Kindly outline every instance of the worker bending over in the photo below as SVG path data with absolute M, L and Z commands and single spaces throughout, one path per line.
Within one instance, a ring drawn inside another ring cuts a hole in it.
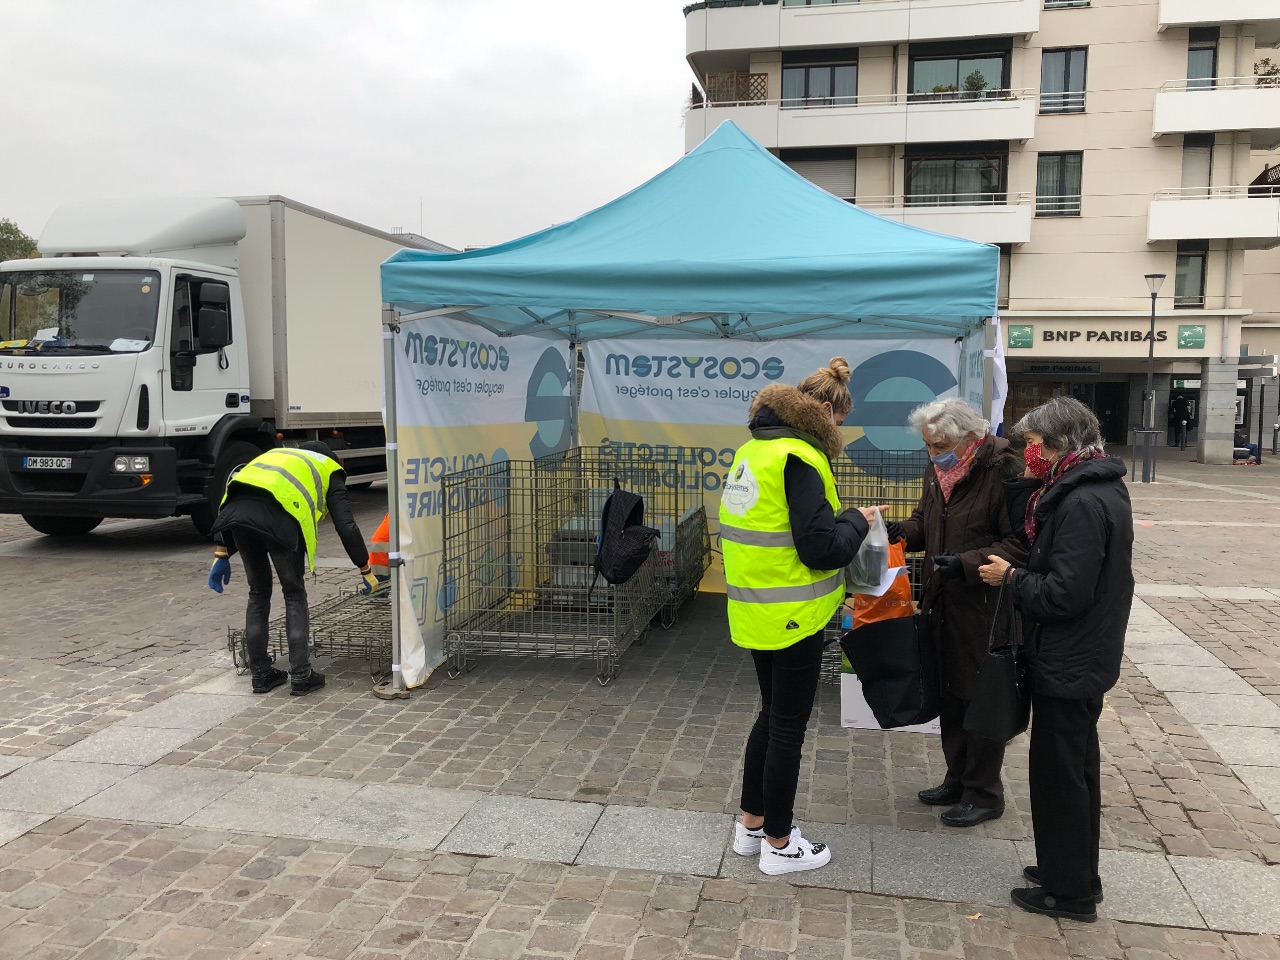
M 296 448 L 278 448 L 263 453 L 231 478 L 214 526 L 215 557 L 207 583 L 218 594 L 230 580 L 229 556 L 240 553 L 249 590 L 245 634 L 253 693 L 266 693 L 290 680 L 292 696 L 301 696 L 325 685 L 325 676 L 311 668 L 308 646 L 309 614 L 304 580 L 307 563 L 314 572 L 318 522 L 329 513 L 347 554 L 362 576 L 361 593 L 367 594 L 381 586 L 370 567 L 365 541 L 352 515 L 342 467 L 327 444 L 312 440 Z M 275 668 L 267 649 L 273 565 L 285 600 L 285 615 L 290 667 L 288 672 Z

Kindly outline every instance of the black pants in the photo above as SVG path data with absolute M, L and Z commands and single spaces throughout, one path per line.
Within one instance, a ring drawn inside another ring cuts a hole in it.
M 1103 703 L 1102 696 L 1085 699 L 1062 699 L 1044 696 L 1033 691 L 1029 765 L 1030 797 L 1037 858 L 1043 889 L 1062 898 L 1090 899 L 1092 879 L 1098 874 L 1100 830 L 1100 761 L 1097 725 Z
M 751 650 L 760 689 L 762 706 L 748 738 L 745 752 L 741 807 L 745 813 L 764 817 L 764 831 L 769 837 L 786 838 L 791 831 L 803 744 L 818 686 L 824 638 L 820 632 L 783 649 L 771 651 Z
M 301 543 L 298 549 L 282 549 L 251 530 L 239 528 L 233 531 L 234 542 L 241 558 L 249 593 L 246 615 L 245 637 L 250 669 L 255 678 L 265 677 L 271 670 L 274 662 L 268 652 L 268 625 L 270 617 L 273 566 L 279 579 L 285 603 L 286 633 L 288 642 L 291 679 L 304 681 L 311 673 L 308 647 L 309 631 L 309 615 L 305 585 L 306 558 Z
M 1001 776 L 1005 747 L 1001 742 L 969 733 L 964 727 L 964 718 L 970 701 L 960 699 L 949 692 L 944 692 L 941 697 L 940 712 L 941 743 L 947 766 L 945 785 L 962 787 L 961 802 L 966 802 L 980 808 L 1004 808 L 1004 793 Z

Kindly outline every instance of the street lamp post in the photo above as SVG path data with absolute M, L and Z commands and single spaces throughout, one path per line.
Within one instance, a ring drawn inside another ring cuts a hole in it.
M 1154 353 L 1156 306 L 1159 289 L 1167 275 L 1154 273 L 1145 275 L 1151 298 L 1150 325 L 1148 340 L 1148 351 L 1146 385 L 1144 397 L 1143 464 L 1142 483 L 1151 483 L 1153 478 L 1154 440 Z

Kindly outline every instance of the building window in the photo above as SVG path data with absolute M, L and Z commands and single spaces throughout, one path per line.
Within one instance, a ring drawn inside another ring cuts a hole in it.
M 791 169 L 819 187 L 838 197 L 852 202 L 856 196 L 856 148 L 839 149 L 787 149 L 781 151 L 780 158 Z
M 1187 89 L 1211 88 L 1215 86 L 1217 71 L 1217 54 L 1219 38 L 1219 27 L 1209 28 L 1190 28 L 1189 35 L 1187 69 Z
M 907 154 L 904 196 L 905 205 L 922 206 L 985 205 L 1004 203 L 1006 199 L 1008 148 L 1006 141 L 992 145 L 974 144 L 967 148 L 962 145 L 950 145 L 946 148 L 919 148 Z
M 1175 308 L 1202 308 L 1204 304 L 1205 276 L 1208 251 L 1207 241 L 1178 241 L 1175 276 L 1174 303 Z
M 1069 152 L 1065 153 L 1043 153 L 1038 156 L 1036 217 L 1064 217 L 1081 216 L 1082 152 Z
M 1042 57 L 1042 73 L 1040 99 L 1040 113 L 1076 113 L 1085 111 L 1086 47 L 1044 50 Z
M 782 108 L 790 108 L 845 106 L 855 104 L 857 99 L 857 49 L 829 49 L 825 50 L 790 52 L 784 55 L 782 78 Z
M 1086 7 L 1090 5 L 1090 0 L 1044 0 L 1043 9 L 1054 9 L 1078 7 Z
M 1008 91 L 1011 49 L 991 46 L 991 41 L 976 41 L 962 44 L 913 44 L 910 51 L 909 74 L 910 99 L 915 101 L 984 99 L 995 96 L 1004 97 Z
M 850 0 L 783 0 L 783 6 L 811 6 L 832 5 L 838 2 L 850 2 Z
M 1184 196 L 1208 197 L 1212 174 L 1212 158 L 1215 139 L 1213 134 L 1185 134 L 1183 139 L 1182 192 Z

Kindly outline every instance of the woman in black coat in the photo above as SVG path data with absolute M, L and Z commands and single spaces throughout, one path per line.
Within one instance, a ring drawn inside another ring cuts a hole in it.
M 1060 397 L 1030 411 L 1012 430 L 1028 444 L 1024 455 L 1029 471 L 1044 480 L 1029 500 L 1024 523 L 1031 551 L 1025 568 L 1013 567 L 996 555 L 979 570 L 984 582 L 998 586 L 1005 578 L 1023 620 L 1033 708 L 1028 777 L 1038 865 L 1024 869 L 1025 878 L 1040 886 L 1016 889 L 1010 895 L 1018 906 L 1035 913 L 1087 921 L 1096 920 L 1095 903 L 1103 899 L 1098 864 L 1100 817 L 1100 764 L 1097 727 L 1105 693 L 1117 682 L 1133 595 L 1131 506 L 1124 481 L 1127 468 L 1119 459 L 1105 455 L 1098 420 L 1088 408 L 1074 398 Z

